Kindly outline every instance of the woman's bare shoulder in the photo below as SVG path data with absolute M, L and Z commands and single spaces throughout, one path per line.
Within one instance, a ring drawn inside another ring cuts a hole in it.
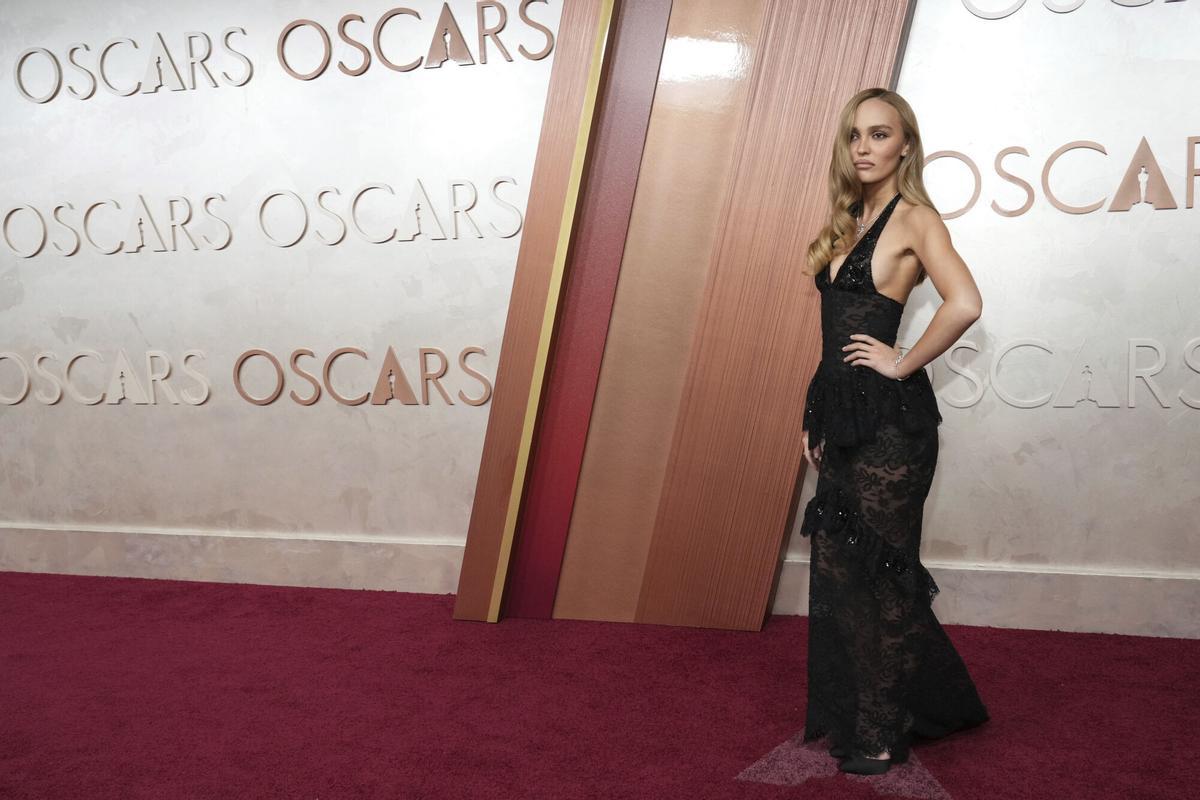
M 898 217 L 897 221 L 907 234 L 905 238 L 911 241 L 926 241 L 933 237 L 948 235 L 948 230 L 939 212 L 930 206 L 918 203 L 912 203 L 902 198 L 896 207 L 895 212 Z

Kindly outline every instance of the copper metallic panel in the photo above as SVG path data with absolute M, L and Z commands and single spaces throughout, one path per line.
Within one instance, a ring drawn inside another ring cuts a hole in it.
M 642 622 L 758 630 L 764 619 L 784 537 L 791 518 L 802 463 L 801 426 L 805 385 L 819 358 L 819 307 L 811 279 L 799 271 L 807 245 L 827 212 L 826 181 L 835 115 L 855 91 L 873 85 L 889 86 L 908 11 L 908 0 L 768 0 L 753 75 L 749 112 L 738 135 L 736 172 L 720 219 L 673 438 L 636 616 Z
M 499 590 L 503 585 L 520 496 L 536 404 L 540 395 L 545 353 L 554 311 L 588 135 L 599 72 L 599 63 L 613 0 L 574 0 L 564 4 L 520 247 L 502 345 L 454 611 L 455 619 L 498 620 Z
M 633 621 L 687 369 L 687 359 L 734 165 L 740 120 L 748 101 L 750 66 L 762 21 L 762 0 L 675 0 L 668 26 L 666 47 L 653 105 L 616 294 L 554 608 L 554 617 Z

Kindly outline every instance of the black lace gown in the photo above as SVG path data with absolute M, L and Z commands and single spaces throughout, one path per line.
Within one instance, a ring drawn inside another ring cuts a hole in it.
M 985 722 L 989 716 L 961 659 L 932 611 L 931 602 L 940 589 L 919 558 L 924 503 L 932 482 L 938 453 L 938 426 L 942 420 L 929 378 L 922 368 L 902 382 L 886 377 L 869 367 L 843 361 L 851 333 L 866 333 L 894 347 L 904 305 L 876 291 L 869 264 L 878 238 L 899 200 L 897 193 L 839 268 L 831 285 L 827 267 L 815 277 L 822 309 L 822 358 L 808 388 L 804 418 L 810 446 L 823 442 L 823 453 L 816 490 L 804 511 L 801 534 L 811 537 L 808 685 L 804 742 L 828 736 L 832 742 L 868 755 L 904 753 L 915 736 L 935 738 Z

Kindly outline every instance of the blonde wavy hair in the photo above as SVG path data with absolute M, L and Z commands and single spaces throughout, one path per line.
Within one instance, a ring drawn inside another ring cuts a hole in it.
M 807 274 L 814 276 L 828 267 L 834 257 L 850 250 L 855 243 L 857 215 L 861 198 L 862 186 L 853 163 L 849 140 L 858 106 L 867 99 L 876 98 L 888 103 L 897 110 L 908 147 L 908 154 L 902 159 L 898 168 L 898 192 L 910 203 L 928 206 L 936 210 L 925 189 L 922 174 L 924 154 L 916 116 L 907 101 L 896 92 L 880 87 L 861 90 L 850 99 L 840 112 L 829 171 L 828 182 L 831 213 L 828 221 L 807 249 Z M 917 285 L 926 279 L 925 269 L 921 266 L 916 281 Z

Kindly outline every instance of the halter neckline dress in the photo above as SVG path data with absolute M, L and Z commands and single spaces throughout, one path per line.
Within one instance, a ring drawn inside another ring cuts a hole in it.
M 989 717 L 964 664 L 930 606 L 940 589 L 919 558 L 924 503 L 932 483 L 938 455 L 938 427 L 942 420 L 930 380 L 924 368 L 900 382 L 866 366 L 844 362 L 851 333 L 865 333 L 893 347 L 905 305 L 876 291 L 870 264 L 879 237 L 902 195 L 896 194 L 850 252 L 830 282 L 828 267 L 814 277 L 821 301 L 822 357 L 807 389 L 803 423 L 811 447 L 824 443 L 816 490 L 804 510 L 800 533 L 811 540 L 805 743 L 826 736 L 834 743 L 869 756 L 887 750 L 899 757 L 915 737 L 935 738 L 986 722 Z

